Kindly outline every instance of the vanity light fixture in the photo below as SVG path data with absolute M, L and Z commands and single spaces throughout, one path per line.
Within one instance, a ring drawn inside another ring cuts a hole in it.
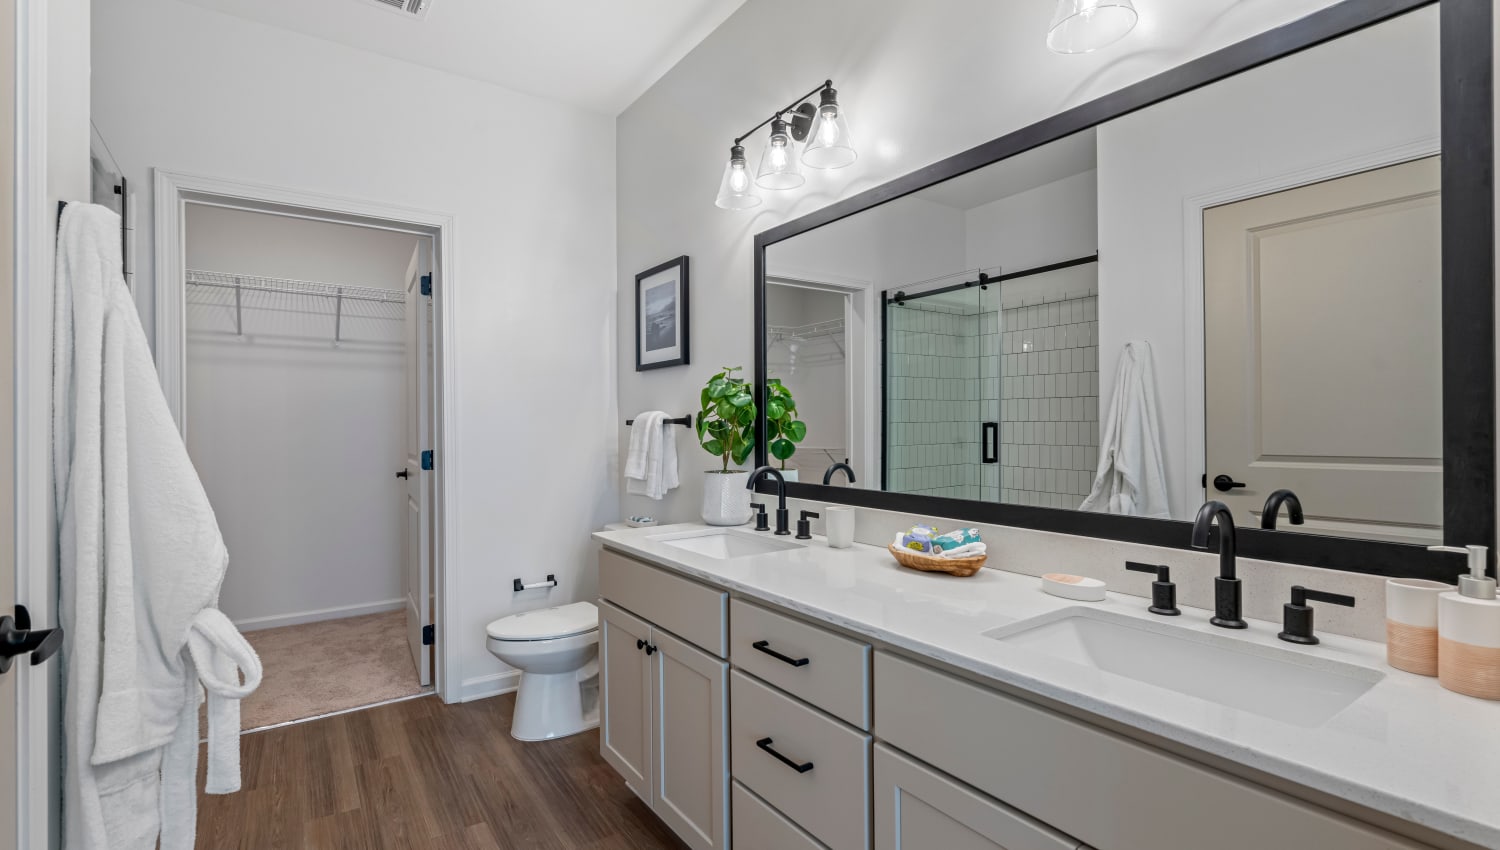
M 719 208 L 739 210 L 753 208 L 763 202 L 754 187 L 778 191 L 797 188 L 805 183 L 802 166 L 823 169 L 841 168 L 853 163 L 857 158 L 845 111 L 839 103 L 832 81 L 828 80 L 735 139 L 721 181 L 715 203 Z M 742 144 L 746 138 L 770 124 L 770 135 L 752 182 Z M 821 95 L 818 107 L 807 101 L 814 94 Z
M 1047 34 L 1047 45 L 1054 52 L 1064 54 L 1089 53 L 1114 43 L 1129 33 L 1138 23 L 1138 15 L 1131 0 L 1059 0 Z

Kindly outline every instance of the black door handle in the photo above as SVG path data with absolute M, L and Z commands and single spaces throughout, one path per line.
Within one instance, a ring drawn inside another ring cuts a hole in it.
M 395 477 L 402 479 L 409 479 L 409 470 L 403 468 L 403 469 L 395 474 Z
M 798 667 L 806 666 L 810 663 L 810 659 L 805 657 L 801 658 L 794 658 L 778 652 L 769 648 L 769 641 L 764 640 L 752 642 L 752 648 L 771 656 L 791 666 Z
M 1233 489 L 1242 488 L 1248 486 L 1244 483 L 1235 481 L 1232 477 L 1226 474 L 1219 474 L 1213 480 L 1214 487 L 1221 492 L 1228 492 Z
M 64 633 L 62 627 L 34 631 L 30 629 L 31 623 L 29 613 L 23 605 L 16 605 L 14 616 L 0 616 L 0 674 L 8 671 L 15 656 L 30 653 L 32 666 L 40 664 L 52 656 L 62 645 Z
M 799 773 L 805 773 L 810 771 L 815 767 L 812 762 L 799 763 L 792 760 L 777 751 L 772 747 L 773 739 L 769 737 L 764 737 L 756 741 L 756 746 Z
M 993 464 L 998 462 L 998 442 L 999 422 L 983 422 L 981 432 L 981 440 L 982 464 Z

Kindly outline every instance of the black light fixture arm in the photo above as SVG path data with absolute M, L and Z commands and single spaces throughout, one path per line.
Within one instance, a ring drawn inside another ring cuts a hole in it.
M 786 107 L 777 111 L 734 140 L 734 145 L 740 145 L 744 140 L 782 115 L 796 110 L 800 103 L 820 92 L 833 87 L 832 80 L 825 80 L 824 82 L 807 93 L 795 99 Z

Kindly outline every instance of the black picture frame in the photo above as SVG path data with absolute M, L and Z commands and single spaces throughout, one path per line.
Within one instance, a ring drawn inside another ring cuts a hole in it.
M 1440 5 L 1442 190 L 1443 536 L 1448 545 L 1489 545 L 1493 561 L 1496 543 L 1495 229 L 1493 15 L 1492 0 L 1346 0 L 980 145 L 757 234 L 754 241 L 754 354 L 757 403 L 766 378 L 766 250 L 769 246 L 1140 109 L 1430 5 Z M 787 482 L 786 494 L 795 498 L 1180 549 L 1190 549 L 1190 523 L 802 483 Z M 1244 557 L 1370 574 L 1450 581 L 1465 570 L 1462 560 L 1418 545 L 1237 527 L 1238 553 Z M 757 464 L 765 464 L 764 413 L 757 422 Z M 770 493 L 770 485 L 761 481 L 758 490 Z
M 637 274 L 635 279 L 635 368 L 637 372 L 690 364 L 690 337 L 689 260 L 688 255 L 682 255 Z M 661 296 L 656 305 L 648 305 L 647 301 L 660 292 Z M 668 293 L 662 290 L 670 283 L 673 289 Z M 665 345 L 669 340 L 675 344 Z

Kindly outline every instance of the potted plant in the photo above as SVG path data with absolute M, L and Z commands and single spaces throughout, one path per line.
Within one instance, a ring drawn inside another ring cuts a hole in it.
M 751 385 L 736 373 L 743 367 L 724 367 L 712 376 L 700 393 L 701 408 L 696 420 L 697 437 L 704 450 L 720 459 L 720 468 L 706 470 L 704 476 L 702 517 L 706 524 L 721 526 L 744 524 L 751 519 L 751 494 L 747 487 L 750 472 L 739 468 L 754 451 L 756 409 Z
M 786 470 L 786 461 L 794 455 L 798 444 L 805 439 L 807 432 L 806 423 L 796 418 L 797 406 L 793 396 L 780 379 L 767 379 L 766 400 L 767 434 L 769 454 L 778 460 L 785 480 L 794 481 L 798 479 L 798 469 Z

